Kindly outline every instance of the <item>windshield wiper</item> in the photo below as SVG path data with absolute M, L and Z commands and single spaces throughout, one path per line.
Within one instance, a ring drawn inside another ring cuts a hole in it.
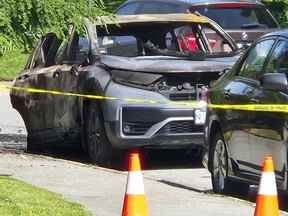
M 268 28 L 267 25 L 258 23 L 247 23 L 249 24 L 244 24 L 240 27 L 243 29 L 258 28 Z
M 152 55 L 159 55 L 166 56 L 179 57 L 188 58 L 197 61 L 201 61 L 205 60 L 206 56 L 206 54 L 202 51 L 198 51 L 194 53 L 190 52 L 184 52 L 174 51 L 166 49 L 161 49 L 157 47 L 150 41 L 149 41 L 145 43 L 144 42 L 144 47 L 149 53 L 147 54 Z

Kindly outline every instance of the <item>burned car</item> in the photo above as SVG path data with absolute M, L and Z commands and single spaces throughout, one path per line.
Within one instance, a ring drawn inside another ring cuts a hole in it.
M 203 143 L 206 111 L 206 92 L 210 82 L 217 79 L 226 69 L 230 68 L 238 55 L 237 47 L 233 40 L 215 23 L 204 17 L 192 14 L 170 14 L 166 15 L 142 15 L 120 16 L 113 19 L 102 17 L 105 25 L 101 22 L 92 24 L 86 20 L 85 31 L 78 31 L 75 27 L 65 41 L 60 40 L 51 32 L 41 39 L 29 59 L 25 68 L 14 81 L 14 87 L 41 89 L 60 92 L 83 94 L 79 97 L 57 94 L 11 90 L 11 101 L 13 106 L 21 115 L 25 123 L 28 133 L 28 149 L 34 149 L 51 143 L 77 145 L 81 144 L 84 150 L 88 152 L 92 161 L 99 164 L 109 161 L 116 151 L 140 147 L 151 148 L 189 148 Z M 82 95 L 97 95 L 99 100 L 85 97 Z M 194 102 L 195 106 L 187 106 L 186 102 Z M 189 35 L 193 35 L 193 40 L 189 40 Z

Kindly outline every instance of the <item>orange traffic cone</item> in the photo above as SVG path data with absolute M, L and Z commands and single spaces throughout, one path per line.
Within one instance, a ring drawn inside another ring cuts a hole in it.
M 129 154 L 128 175 L 127 180 L 126 191 L 122 212 L 122 216 L 147 216 L 148 214 L 147 205 L 145 197 L 144 189 L 143 176 L 142 176 L 140 160 L 138 151 L 134 151 Z
M 254 216 L 279 216 L 278 202 L 277 193 L 277 189 L 274 170 L 273 161 L 271 156 L 267 156 L 264 161 L 262 171 L 261 179 L 259 187 L 259 189 L 256 201 L 256 207 L 255 211 Z

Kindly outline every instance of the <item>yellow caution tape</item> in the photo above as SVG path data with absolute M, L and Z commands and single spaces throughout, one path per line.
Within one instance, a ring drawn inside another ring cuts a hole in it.
M 196 101 L 174 102 L 176 101 L 159 101 L 146 99 L 134 98 L 121 98 L 105 96 L 74 93 L 68 92 L 64 92 L 52 90 L 41 89 L 31 88 L 19 87 L 8 85 L 0 84 L 0 91 L 11 91 L 9 90 L 22 91 L 31 93 L 42 94 L 48 94 L 55 95 L 79 97 L 84 98 L 98 100 L 120 100 L 125 101 L 131 103 L 135 103 L 158 104 L 170 104 L 182 106 L 186 106 L 192 108 L 201 107 L 200 103 Z M 247 111 L 272 112 L 277 112 L 288 113 L 288 104 L 247 104 L 243 105 L 213 104 L 208 104 L 208 108 L 213 109 L 237 110 Z
M 248 111 L 269 112 L 281 112 L 288 113 L 288 105 L 286 104 L 255 104 L 237 105 L 224 105 L 212 104 L 208 104 L 209 108 L 213 109 L 217 109 L 236 110 Z
M 200 106 L 199 105 L 197 101 L 185 102 L 179 102 L 159 101 L 147 99 L 133 98 L 126 98 L 128 97 L 121 98 L 105 96 L 97 95 L 81 94 L 77 93 L 65 92 L 57 91 L 53 90 L 41 89 L 26 87 L 19 87 L 7 85 L 0 84 L 0 91 L 5 90 L 10 91 L 10 90 L 27 92 L 31 93 L 40 94 L 47 94 L 59 96 L 69 96 L 78 97 L 97 100 L 120 100 L 125 101 L 130 103 L 134 103 L 155 104 L 164 104 L 173 103 L 174 105 L 185 106 L 189 106 L 189 108 L 192 108 Z

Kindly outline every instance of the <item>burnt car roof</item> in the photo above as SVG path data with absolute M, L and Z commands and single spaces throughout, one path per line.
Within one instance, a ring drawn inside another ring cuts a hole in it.
M 184 14 L 179 13 L 177 14 L 151 14 L 147 15 L 143 14 L 139 15 L 120 15 L 116 16 L 113 18 L 104 16 L 99 19 L 100 20 L 95 23 L 97 27 L 98 26 L 121 25 L 131 25 L 135 24 L 138 25 L 142 23 L 149 23 L 147 24 L 156 23 L 168 23 L 166 24 L 173 23 L 197 23 L 208 24 L 212 22 L 207 18 L 207 17 L 190 13 L 189 14 L 183 13 Z

